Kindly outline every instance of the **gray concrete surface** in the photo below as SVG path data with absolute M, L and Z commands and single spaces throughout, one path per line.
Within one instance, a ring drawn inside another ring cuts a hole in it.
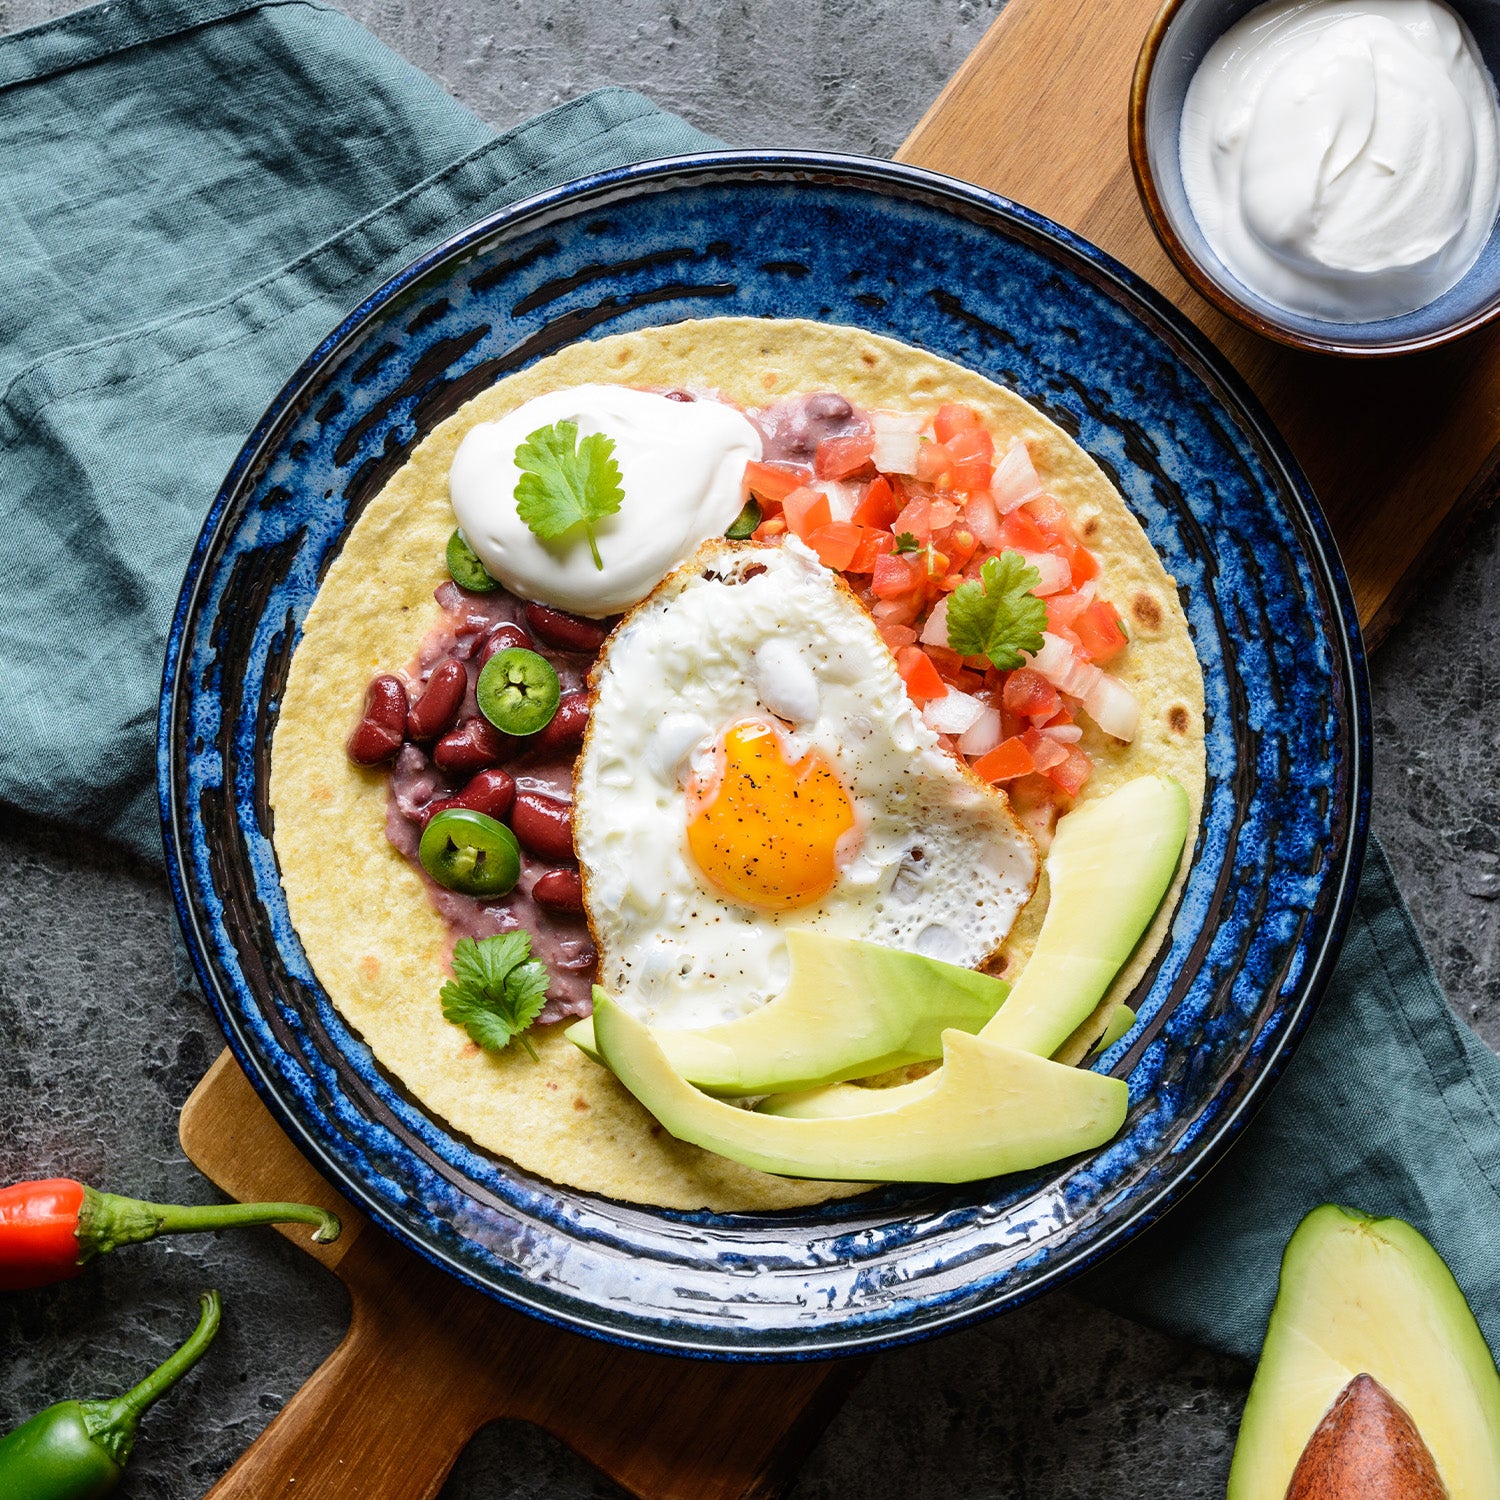
M 343 0 L 348 10 L 498 127 L 603 81 L 634 85 L 734 144 L 801 144 L 883 153 L 892 151 L 999 9 L 967 0 L 625 0 L 434 0 Z M 1104 1495 L 1208 1500 L 1221 1494 L 1249 1371 L 1059 1296 L 980 1329 L 884 1357 L 830 1428 L 798 1480 L 797 1500 L 876 1496 L 1083 1500 Z M 210 1196 L 176 1146 L 176 1112 L 221 1043 L 200 1001 L 172 983 L 170 902 L 159 874 L 88 839 L 0 810 L 0 1182 L 46 1169 L 168 1200 Z M 185 1500 L 202 1495 L 339 1340 L 348 1312 L 340 1285 L 267 1230 L 225 1241 L 181 1240 L 103 1261 L 78 1283 L 0 1300 L 0 1429 L 60 1396 L 122 1388 L 188 1330 L 196 1289 L 214 1283 L 230 1310 L 219 1345 L 198 1373 L 148 1420 L 126 1495 Z M 1476 526 L 1457 565 L 1442 572 L 1376 662 L 1377 823 L 1451 997 L 1493 1045 L 1500 1044 L 1500 778 L 1494 770 L 1500 583 L 1495 521 Z M 506 1424 L 484 1432 L 460 1461 L 443 1500 L 610 1496 L 616 1490 L 548 1436 Z M 41 21 L 71 8 L 62 0 L 0 0 L 0 30 Z

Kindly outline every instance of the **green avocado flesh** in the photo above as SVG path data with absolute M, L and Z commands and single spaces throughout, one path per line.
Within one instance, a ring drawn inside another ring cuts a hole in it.
M 1003 981 L 971 970 L 876 944 L 794 929 L 786 934 L 791 976 L 783 993 L 751 1014 L 734 1021 L 701 1029 L 653 1030 L 653 1035 L 674 1069 L 699 1088 L 722 1095 L 743 1096 L 809 1089 L 942 1056 L 942 1033 L 949 1028 L 975 1033 L 993 1017 L 1010 989 Z M 565 1034 L 596 1061 L 603 1061 L 589 1019 L 572 1025 Z
M 1228 1484 L 1227 1500 L 1284 1500 L 1292 1475 L 1311 1435 L 1341 1392 L 1359 1374 L 1370 1374 L 1408 1413 L 1431 1454 L 1451 1500 L 1500 1500 L 1500 1374 L 1463 1294 L 1441 1257 L 1415 1229 L 1399 1219 L 1371 1217 L 1327 1204 L 1310 1212 L 1294 1233 L 1284 1254 L 1277 1298 L 1241 1426 Z
M 1187 832 L 1189 809 L 1186 793 L 1173 778 L 1153 775 L 1137 778 L 1100 800 L 1085 804 L 1060 820 L 1046 863 L 1049 885 L 1048 907 L 1035 948 L 1006 1002 L 980 1034 L 984 1039 L 1048 1058 L 1094 1010 L 1148 928 L 1176 872 Z M 760 1109 L 783 1117 L 830 1118 L 887 1109 L 936 1086 L 935 1074 L 889 1091 L 841 1085 L 768 1099 Z
M 1116 1007 L 1103 1034 L 1091 1050 L 1091 1055 L 1101 1054 L 1106 1051 L 1124 1036 L 1135 1023 L 1136 1013 L 1131 1007 L 1121 1004 Z
M 786 1176 L 857 1182 L 899 1181 L 964 1182 L 1036 1167 L 1102 1145 L 1118 1131 L 1125 1118 L 1129 1093 L 1123 1081 L 1068 1067 L 951 1029 L 943 1035 L 944 1059 L 937 1086 L 910 1103 L 874 1114 L 826 1120 L 781 1119 L 728 1104 L 697 1090 L 677 1072 L 652 1031 L 595 990 L 594 1030 L 600 1054 L 624 1085 L 671 1135 L 750 1167 Z

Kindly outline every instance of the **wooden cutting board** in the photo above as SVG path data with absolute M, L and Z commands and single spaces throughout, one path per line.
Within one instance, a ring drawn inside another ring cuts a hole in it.
M 180 1129 L 187 1155 L 233 1197 L 309 1201 L 336 1208 L 347 1228 L 335 1246 L 313 1247 L 301 1231 L 293 1238 L 346 1281 L 354 1311 L 346 1339 L 212 1492 L 212 1500 L 263 1500 L 283 1496 L 420 1500 L 433 1495 L 477 1428 L 505 1416 L 544 1426 L 642 1500 L 741 1500 L 778 1495 L 864 1366 L 858 1361 L 830 1365 L 730 1366 L 631 1353 L 554 1330 L 469 1291 L 376 1231 L 318 1176 L 280 1131 L 226 1052 L 186 1103 Z M 1255 338 L 1199 299 L 1166 259 L 1139 208 L 1126 153 L 1126 108 L 1132 65 L 1157 0 L 1013 0 L 909 138 L 898 159 L 969 180 L 1033 207 L 1098 243 L 1165 293 L 1229 356 L 1264 403 L 1310 477 L 1341 545 L 1369 642 L 1378 641 L 1476 506 L 1490 498 L 1500 440 L 1500 341 L 1484 332 L 1449 350 L 1391 361 L 1357 363 L 1295 353 Z

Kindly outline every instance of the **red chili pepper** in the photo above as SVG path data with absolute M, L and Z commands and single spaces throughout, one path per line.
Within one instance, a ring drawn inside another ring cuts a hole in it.
M 317 1225 L 313 1240 L 324 1244 L 337 1239 L 341 1225 L 336 1215 L 311 1205 L 288 1203 L 225 1204 L 190 1207 L 156 1204 L 104 1193 L 68 1178 L 21 1182 L 0 1190 L 0 1291 L 24 1290 L 76 1277 L 95 1255 L 165 1234 L 213 1230 L 244 1225 L 295 1222 Z

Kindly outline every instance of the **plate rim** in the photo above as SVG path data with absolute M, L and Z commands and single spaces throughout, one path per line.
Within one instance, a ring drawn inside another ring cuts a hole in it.
M 1141 277 L 1084 237 L 1022 203 L 930 169 L 858 154 L 787 149 L 725 149 L 687 153 L 606 169 L 521 198 L 444 237 L 364 297 L 313 349 L 281 387 L 239 450 L 205 518 L 186 568 L 168 633 L 157 725 L 157 787 L 169 886 L 196 976 L 236 1061 L 273 1117 L 326 1179 L 400 1244 L 482 1294 L 558 1328 L 648 1352 L 731 1362 L 776 1363 L 837 1359 L 906 1345 L 972 1325 L 1030 1301 L 1102 1262 L 1172 1210 L 1213 1168 L 1261 1107 L 1297 1049 L 1320 1003 L 1348 933 L 1369 837 L 1373 746 L 1367 659 L 1352 591 L 1332 531 L 1300 466 L 1244 378 L 1187 318 Z M 806 1347 L 769 1348 L 633 1335 L 538 1303 L 488 1282 L 417 1235 L 373 1197 L 359 1176 L 343 1167 L 285 1102 L 245 1041 L 239 1014 L 219 986 L 204 956 L 208 947 L 187 889 L 182 819 L 174 778 L 178 749 L 174 709 L 186 683 L 185 631 L 210 580 L 203 565 L 227 528 L 242 481 L 261 457 L 283 417 L 320 373 L 407 285 L 482 240 L 613 188 L 736 170 L 843 174 L 877 190 L 893 180 L 933 196 L 1014 221 L 1038 238 L 1087 263 L 1117 287 L 1125 303 L 1144 304 L 1176 356 L 1230 399 L 1232 412 L 1259 440 L 1288 492 L 1310 543 L 1307 559 L 1327 591 L 1338 645 L 1333 679 L 1343 683 L 1350 723 L 1350 819 L 1323 941 L 1307 958 L 1305 972 L 1276 1042 L 1244 1090 L 1194 1145 L 1192 1165 L 1108 1227 L 1086 1252 L 1052 1259 L 1022 1285 L 975 1307 L 933 1315 L 918 1325 L 869 1331 L 839 1327 L 836 1338 Z

